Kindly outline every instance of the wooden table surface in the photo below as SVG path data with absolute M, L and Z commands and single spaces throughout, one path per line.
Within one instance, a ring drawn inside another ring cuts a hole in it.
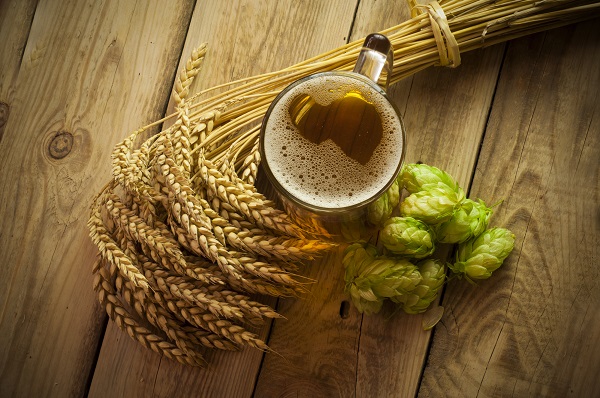
M 97 251 L 88 237 L 87 223 L 90 200 L 110 177 L 110 154 L 113 146 L 132 131 L 162 117 L 167 110 L 174 77 L 195 46 L 208 41 L 209 51 L 193 92 L 216 84 L 281 68 L 408 19 L 409 12 L 405 2 L 389 0 L 235 1 L 119 1 L 5 0 L 0 3 L 0 377 L 0 397 L 86 396 L 99 397 L 413 397 L 507 397 L 599 397 L 600 391 L 600 30 L 596 19 L 464 54 L 459 69 L 432 68 L 395 84 L 389 91 L 404 117 L 408 134 L 407 161 L 436 165 L 452 174 L 472 197 L 499 204 L 491 224 L 510 228 L 516 235 L 515 250 L 493 277 L 476 285 L 454 279 L 443 291 L 444 318 L 432 331 L 423 331 L 421 315 L 406 315 L 387 305 L 379 315 L 363 316 L 354 309 L 339 311 L 346 297 L 339 252 L 333 252 L 307 267 L 306 274 L 318 280 L 306 298 L 271 301 L 285 317 L 257 331 L 278 354 L 264 354 L 256 349 L 208 353 L 208 369 L 189 368 L 145 349 L 107 319 L 93 290 L 91 270 Z

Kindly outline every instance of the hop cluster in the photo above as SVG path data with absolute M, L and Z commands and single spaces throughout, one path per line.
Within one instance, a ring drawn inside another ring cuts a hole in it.
M 437 243 L 458 244 L 456 262 L 447 266 L 457 275 L 471 281 L 490 277 L 493 271 L 499 268 L 514 246 L 514 234 L 503 228 L 487 229 L 493 212 L 483 201 L 467 199 L 463 190 L 449 174 L 435 167 L 423 164 L 406 164 L 396 181 L 388 191 L 368 208 L 368 222 L 380 227 L 379 238 L 385 253 L 379 254 L 376 248 L 363 242 L 350 245 L 345 253 L 344 260 L 346 288 L 359 312 L 374 313 L 379 311 L 385 299 L 395 302 L 407 313 L 419 313 L 425 311 L 435 299 L 446 278 L 446 266 L 440 261 L 429 257 L 434 253 Z M 403 187 L 410 194 L 400 203 L 400 191 Z M 392 216 L 397 206 L 401 216 Z

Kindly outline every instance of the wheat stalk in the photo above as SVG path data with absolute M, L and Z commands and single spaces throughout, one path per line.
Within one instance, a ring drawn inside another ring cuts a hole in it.
M 113 179 L 94 197 L 88 224 L 92 241 L 98 246 L 101 259 L 94 267 L 94 288 L 111 319 L 135 340 L 161 354 L 185 364 L 203 366 L 202 348 L 237 349 L 246 345 L 268 351 L 266 343 L 244 328 L 244 323 L 261 324 L 265 319 L 282 317 L 271 308 L 248 297 L 247 292 L 276 296 L 295 296 L 304 293 L 307 280 L 295 274 L 299 264 L 333 248 L 316 225 L 299 225 L 255 187 L 260 160 L 258 135 L 261 121 L 270 103 L 283 88 L 296 80 L 317 72 L 352 69 L 362 45 L 359 40 L 281 70 L 239 80 L 210 88 L 189 96 L 193 81 L 198 74 L 207 50 L 206 44 L 196 49 L 178 75 L 173 90 L 175 112 L 133 132 L 115 147 L 112 153 Z M 395 60 L 390 78 L 391 84 L 434 65 L 459 66 L 461 53 L 600 15 L 600 3 L 591 1 L 549 0 L 443 0 L 421 4 L 414 0 L 408 0 L 413 18 L 381 32 L 391 40 Z M 141 137 L 169 120 L 172 124 L 137 144 Z

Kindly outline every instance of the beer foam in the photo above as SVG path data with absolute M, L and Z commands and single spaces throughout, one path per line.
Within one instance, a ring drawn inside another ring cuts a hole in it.
M 400 119 L 391 104 L 373 88 L 364 82 L 345 75 L 323 75 L 322 77 L 307 80 L 295 86 L 282 97 L 274 106 L 266 123 L 263 150 L 271 172 L 280 185 L 292 195 L 301 201 L 320 208 L 342 208 L 352 206 L 370 199 L 380 191 L 394 178 L 401 160 L 403 141 Z M 325 106 L 342 97 L 349 92 L 359 90 L 366 100 L 373 104 L 382 119 L 383 137 L 367 164 L 363 165 L 348 156 L 330 139 L 317 145 L 302 137 L 292 122 L 288 109 L 292 100 L 302 94 L 310 95 L 315 102 Z

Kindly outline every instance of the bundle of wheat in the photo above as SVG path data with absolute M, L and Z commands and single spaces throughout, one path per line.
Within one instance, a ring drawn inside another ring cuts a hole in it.
M 89 225 L 92 240 L 99 248 L 100 258 L 94 267 L 94 288 L 111 319 L 134 339 L 157 352 L 186 364 L 203 365 L 201 348 L 237 349 L 245 345 L 268 351 L 267 345 L 243 326 L 260 324 L 265 318 L 280 317 L 273 309 L 249 298 L 247 294 L 256 293 L 277 296 L 295 296 L 304 292 L 309 281 L 298 274 L 298 265 L 334 247 L 310 226 L 299 226 L 255 188 L 259 162 L 258 141 L 260 122 L 273 98 L 291 82 L 316 72 L 330 70 L 352 70 L 363 41 L 357 41 L 277 72 L 264 74 L 215 87 L 188 97 L 189 88 L 201 65 L 206 49 L 205 44 L 194 52 L 177 79 L 173 92 L 177 112 L 136 131 L 116 146 L 113 152 L 113 178 L 93 200 Z M 542 0 L 536 1 L 447 0 L 422 5 L 411 0 L 413 19 L 382 32 L 392 41 L 395 62 L 391 79 L 392 83 L 433 65 L 459 66 L 461 53 L 536 32 L 599 16 L 600 3 L 587 1 Z M 174 121 L 169 127 L 144 140 L 139 139 L 152 129 L 168 120 Z M 211 96 L 216 88 L 223 92 Z

